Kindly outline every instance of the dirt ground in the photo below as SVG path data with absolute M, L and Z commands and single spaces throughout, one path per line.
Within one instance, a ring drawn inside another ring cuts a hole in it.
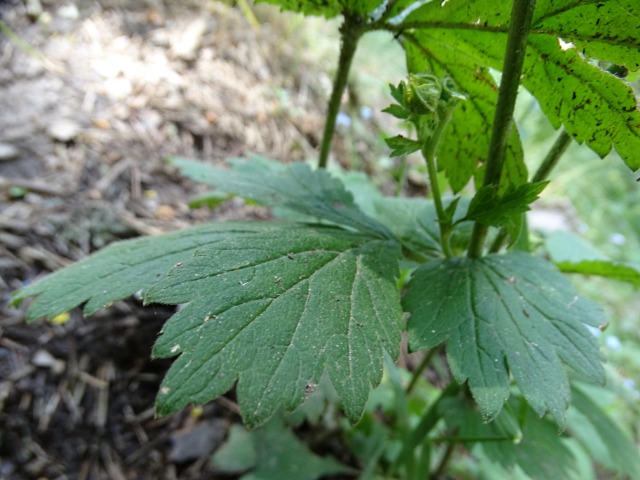
M 281 39 L 289 24 L 268 10 L 255 9 L 261 26 L 254 28 L 239 10 L 215 1 L 91 0 L 6 0 L 0 3 L 3 28 L 0 37 L 0 374 L 0 479 L 184 479 L 227 478 L 216 472 L 208 459 L 239 415 L 231 394 L 204 407 L 202 411 L 187 410 L 166 418 L 154 419 L 153 400 L 168 362 L 149 360 L 150 348 L 163 322 L 174 312 L 168 307 L 143 308 L 134 300 L 128 300 L 85 320 L 75 311 L 67 322 L 24 324 L 24 306 L 17 310 L 7 305 L 10 292 L 113 241 L 141 235 L 153 235 L 211 219 L 263 218 L 267 212 L 234 199 L 212 212 L 204 208 L 189 210 L 187 201 L 207 188 L 182 179 L 163 160 L 172 155 L 215 161 L 253 151 L 289 162 L 314 155 L 322 127 L 322 112 L 331 80 L 313 69 L 313 61 Z

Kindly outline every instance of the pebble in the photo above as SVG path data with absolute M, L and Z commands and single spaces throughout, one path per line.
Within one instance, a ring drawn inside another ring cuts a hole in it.
M 18 148 L 10 144 L 0 143 L 0 162 L 12 160 L 19 156 L 20 152 Z
M 47 129 L 47 134 L 54 139 L 61 142 L 68 142 L 72 140 L 80 133 L 81 129 L 80 125 L 71 120 L 65 119 L 61 119 L 50 124 Z

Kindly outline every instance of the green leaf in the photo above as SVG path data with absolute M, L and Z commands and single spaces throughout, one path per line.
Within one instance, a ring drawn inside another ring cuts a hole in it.
M 549 234 L 545 240 L 545 246 L 551 258 L 555 262 L 564 262 L 577 263 L 586 260 L 607 260 L 607 257 L 588 241 L 582 237 L 572 232 L 566 231 L 556 231 Z
M 508 188 L 504 194 L 499 194 L 499 189 L 492 185 L 484 186 L 477 191 L 470 203 L 465 219 L 496 227 L 502 226 L 508 223 L 513 217 L 529 210 L 529 205 L 535 201 L 549 182 L 545 182 L 529 183 Z
M 573 233 L 560 231 L 550 234 L 545 241 L 546 248 L 557 267 L 563 272 L 599 276 L 629 283 L 636 287 L 640 287 L 640 270 L 633 266 L 615 262 L 609 259 L 594 246 L 583 238 Z
M 484 455 L 508 469 L 512 469 L 517 465 L 533 480 L 542 480 L 568 478 L 575 469 L 576 458 L 558 434 L 557 427 L 551 422 L 544 419 L 537 418 L 535 412 L 523 405 L 522 397 L 511 402 L 513 411 L 518 411 L 522 416 L 522 439 L 518 442 L 509 441 L 505 442 L 490 442 L 482 443 L 480 447 Z
M 236 473 L 253 468 L 251 472 L 241 477 L 241 480 L 280 480 L 285 479 L 308 480 L 315 480 L 326 475 L 343 473 L 350 470 L 331 457 L 320 457 L 309 450 L 280 419 L 275 418 L 263 427 L 249 432 L 238 426 L 232 426 L 229 439 L 213 457 L 215 463 L 224 473 Z
M 640 458 L 635 444 L 607 414 L 603 409 L 578 387 L 574 386 L 572 390 L 572 406 L 583 415 L 582 420 L 592 424 L 596 433 L 607 450 L 612 461 L 612 467 L 618 471 L 623 472 L 631 478 L 640 478 Z M 583 444 L 589 449 L 593 443 L 591 438 L 581 438 Z
M 541 107 L 555 128 L 563 125 L 567 131 L 579 143 L 585 142 L 590 148 L 602 157 L 607 156 L 613 147 L 632 170 L 640 169 L 640 157 L 636 154 L 640 149 L 640 112 L 633 90 L 625 83 L 616 77 L 585 61 L 575 48 L 561 49 L 556 38 L 535 36 L 529 40 L 523 72 L 523 84 L 539 101 Z
M 322 219 L 382 238 L 393 238 L 388 229 L 363 213 L 354 202 L 352 194 L 345 189 L 343 184 L 324 170 L 311 170 L 307 165 L 300 163 L 286 165 L 260 157 L 253 157 L 249 159 L 241 159 L 229 160 L 231 168 L 220 168 L 200 162 L 179 158 L 173 158 L 169 161 L 179 167 L 183 175 L 193 179 L 216 187 L 224 191 L 248 198 L 268 206 L 284 207 L 294 211 Z
M 395 236 L 400 240 L 404 248 L 427 259 L 431 259 L 442 256 L 441 247 L 439 239 L 439 228 L 437 215 L 433 201 L 420 198 L 385 197 L 374 200 L 373 204 L 375 218 L 390 228 Z
M 175 268 L 149 291 L 145 299 L 150 302 L 188 305 L 166 323 L 154 348 L 156 357 L 179 356 L 165 378 L 157 399 L 157 412 L 162 415 L 170 413 L 189 403 L 204 403 L 226 392 L 237 381 L 238 401 L 246 423 L 251 426 L 264 422 L 281 406 L 290 412 L 301 404 L 326 371 L 352 423 L 360 418 L 370 390 L 379 383 L 382 375 L 383 350 L 397 358 L 403 320 L 396 283 L 400 254 L 397 242 L 326 227 L 313 227 L 291 224 L 271 225 L 268 232 L 237 235 L 198 250 L 192 259 Z
M 216 207 L 220 204 L 230 199 L 231 195 L 223 193 L 217 192 L 208 192 L 205 194 L 201 195 L 196 198 L 189 201 L 188 206 L 193 209 L 201 207 L 206 207 L 210 209 L 214 209 Z
M 571 262 L 557 262 L 556 265 L 562 272 L 586 275 L 593 275 L 629 283 L 636 287 L 640 287 L 640 270 L 631 266 L 610 261 L 602 260 L 593 260 L 589 261 L 583 261 L 575 263 Z
M 20 290 L 13 295 L 12 303 L 18 304 L 28 297 L 38 296 L 29 307 L 27 314 L 28 321 L 44 317 L 52 318 L 57 315 L 68 311 L 84 303 L 84 314 L 89 315 L 139 291 L 145 292 L 175 265 L 190 258 L 197 249 L 203 246 L 216 243 L 234 234 L 265 231 L 265 227 L 257 223 L 229 223 L 207 224 L 160 236 L 140 238 L 114 243 L 87 258 L 54 273 L 26 288 Z
M 618 65 L 623 65 L 634 71 L 640 68 L 640 37 L 638 33 L 640 6 L 636 0 L 618 0 L 577 2 L 570 0 L 559 2 L 555 0 L 542 0 L 537 3 L 534 24 L 534 32 L 554 32 L 557 36 L 573 43 L 582 54 L 592 58 L 607 60 Z
M 409 111 L 400 105 L 393 104 L 388 107 L 382 110 L 383 112 L 388 113 L 393 116 L 399 119 L 404 120 L 408 119 L 410 115 Z
M 218 470 L 225 473 L 232 474 L 242 473 L 254 468 L 257 463 L 257 454 L 253 439 L 253 434 L 241 425 L 235 424 L 229 428 L 228 437 L 225 443 L 217 449 L 212 458 L 212 460 Z
M 346 12 L 361 15 L 371 14 L 380 4 L 382 0 L 258 0 L 259 3 L 264 2 L 280 6 L 282 9 L 302 13 L 306 15 L 321 15 L 329 18 L 334 17 Z
M 267 3 L 279 6 L 284 10 L 288 10 L 309 15 L 320 15 L 329 18 L 337 16 L 342 13 L 342 5 L 340 0 L 257 0 L 258 3 Z
M 629 167 L 635 170 L 640 168 L 640 160 L 636 153 L 640 145 L 640 113 L 632 89 L 623 81 L 593 65 L 584 55 L 637 69 L 640 62 L 640 43 L 638 33 L 640 26 L 640 4 L 634 0 L 585 1 L 563 0 L 547 0 L 538 2 L 527 48 L 522 83 L 536 98 L 556 129 L 563 125 L 576 141 L 585 143 L 602 157 L 614 147 Z M 489 98 L 477 90 L 482 88 L 477 81 L 485 76 L 482 69 L 488 66 L 501 70 L 511 7 L 509 1 L 498 4 L 485 0 L 450 0 L 444 6 L 432 1 L 413 12 L 403 22 L 403 27 L 419 29 L 405 37 L 420 47 L 407 50 L 409 63 L 420 69 L 427 63 L 436 75 L 438 69 L 446 71 L 471 98 Z M 466 128 L 455 116 L 453 124 L 463 136 L 480 145 L 471 134 L 487 132 L 484 109 L 471 105 L 469 118 L 472 124 Z M 464 156 L 446 155 L 451 162 Z M 470 159 L 463 171 L 468 172 L 472 167 Z M 565 42 L 561 47 L 560 38 Z
M 565 412 L 570 400 L 569 384 L 563 363 L 589 381 L 604 382 L 605 375 L 596 340 L 584 324 L 596 326 L 605 323 L 601 308 L 592 302 L 578 296 L 570 283 L 548 263 L 541 259 L 519 252 L 502 255 L 491 255 L 478 259 L 462 258 L 432 261 L 417 269 L 408 285 L 408 291 L 403 300 L 404 307 L 411 315 L 408 324 L 410 350 L 429 349 L 446 340 L 448 359 L 455 378 L 460 382 L 468 380 L 471 391 L 486 419 L 494 419 L 509 396 L 510 370 L 527 400 L 539 416 L 549 412 L 562 428 L 565 424 Z
M 558 435 L 556 426 L 550 420 L 538 418 L 519 395 L 513 395 L 508 402 L 508 406 L 492 423 L 486 423 L 468 399 L 460 396 L 449 399 L 441 407 L 442 414 L 448 427 L 455 430 L 457 435 L 474 454 L 485 457 L 512 472 L 517 465 L 532 479 L 565 479 L 575 468 L 575 458 L 565 444 L 563 438 Z
M 390 156 L 393 157 L 405 155 L 412 153 L 421 149 L 421 144 L 414 140 L 405 137 L 401 135 L 394 136 L 396 137 L 385 138 L 385 141 L 388 147 L 392 149 Z

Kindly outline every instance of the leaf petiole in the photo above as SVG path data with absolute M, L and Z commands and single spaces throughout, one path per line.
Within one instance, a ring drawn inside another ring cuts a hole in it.
M 453 228 L 452 220 L 443 207 L 442 198 L 437 176 L 437 168 L 435 155 L 440 140 L 446 127 L 450 121 L 455 110 L 456 102 L 447 103 L 438 107 L 438 121 L 432 134 L 426 139 L 419 139 L 419 141 L 424 141 L 421 151 L 426 163 L 432 194 L 440 228 L 440 241 L 443 252 L 448 259 L 454 256 L 450 246 L 450 238 Z

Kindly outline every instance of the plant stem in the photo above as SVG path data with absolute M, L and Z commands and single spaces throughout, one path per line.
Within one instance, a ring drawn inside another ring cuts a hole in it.
M 460 390 L 460 385 L 453 379 L 446 388 L 445 388 L 422 416 L 420 421 L 413 429 L 410 433 L 409 437 L 403 441 L 402 451 L 396 459 L 395 465 L 406 464 L 407 460 L 411 461 L 415 448 L 424 441 L 427 434 L 437 423 L 441 419 L 441 414 L 439 410 L 442 401 L 457 394 Z
M 408 160 L 406 155 L 403 155 L 401 159 L 401 164 L 400 169 L 399 176 L 394 194 L 397 197 L 401 195 L 408 168 Z
M 435 156 L 438 144 L 446 127 L 449 123 L 455 109 L 455 104 L 451 104 L 438 111 L 439 119 L 436 127 L 432 135 L 424 144 L 422 150 L 422 154 L 425 159 L 433 197 L 440 228 L 440 242 L 444 253 L 447 258 L 453 257 L 453 253 L 450 248 L 449 239 L 452 229 L 451 222 L 447 217 L 442 203 L 442 199 L 437 176 L 437 169 Z
M 413 390 L 419 379 L 433 358 L 433 356 L 440 350 L 437 348 L 431 348 L 426 354 L 422 360 L 419 365 L 412 373 L 412 377 L 406 389 L 406 394 L 409 395 Z
M 358 42 L 360 38 L 365 31 L 359 19 L 346 13 L 344 21 L 340 29 L 341 37 L 341 48 L 338 63 L 338 68 L 334 80 L 331 96 L 329 100 L 326 120 L 323 135 L 321 142 L 318 164 L 318 168 L 326 168 L 331 147 L 332 140 L 335 129 L 336 119 L 340 109 L 342 95 L 347 85 L 349 73 L 354 55 L 356 51 Z
M 493 124 L 489 150 L 486 161 L 486 170 L 483 185 L 498 185 L 500 178 L 504 161 L 506 148 L 513 122 L 513 113 L 523 66 L 528 35 L 531 25 L 536 0 L 514 0 L 510 23 L 501 81 Z M 483 247 L 488 231 L 488 226 L 475 222 L 468 250 L 468 258 L 479 258 L 482 254 Z
M 566 130 L 562 129 L 555 141 L 536 172 L 532 178 L 531 182 L 538 182 L 546 180 L 551 172 L 567 149 L 571 143 L 572 139 L 568 132 Z
M 532 177 L 531 182 L 538 182 L 546 180 L 551 172 L 567 149 L 571 143 L 572 139 L 566 130 L 562 129 L 555 141 L 536 172 Z M 502 228 L 494 240 L 489 251 L 492 253 L 498 252 L 506 240 L 508 233 L 506 229 Z
M 445 452 L 436 469 L 430 478 L 436 479 L 440 478 L 440 477 L 444 472 L 455 450 L 456 442 L 451 440 L 448 444 Z

